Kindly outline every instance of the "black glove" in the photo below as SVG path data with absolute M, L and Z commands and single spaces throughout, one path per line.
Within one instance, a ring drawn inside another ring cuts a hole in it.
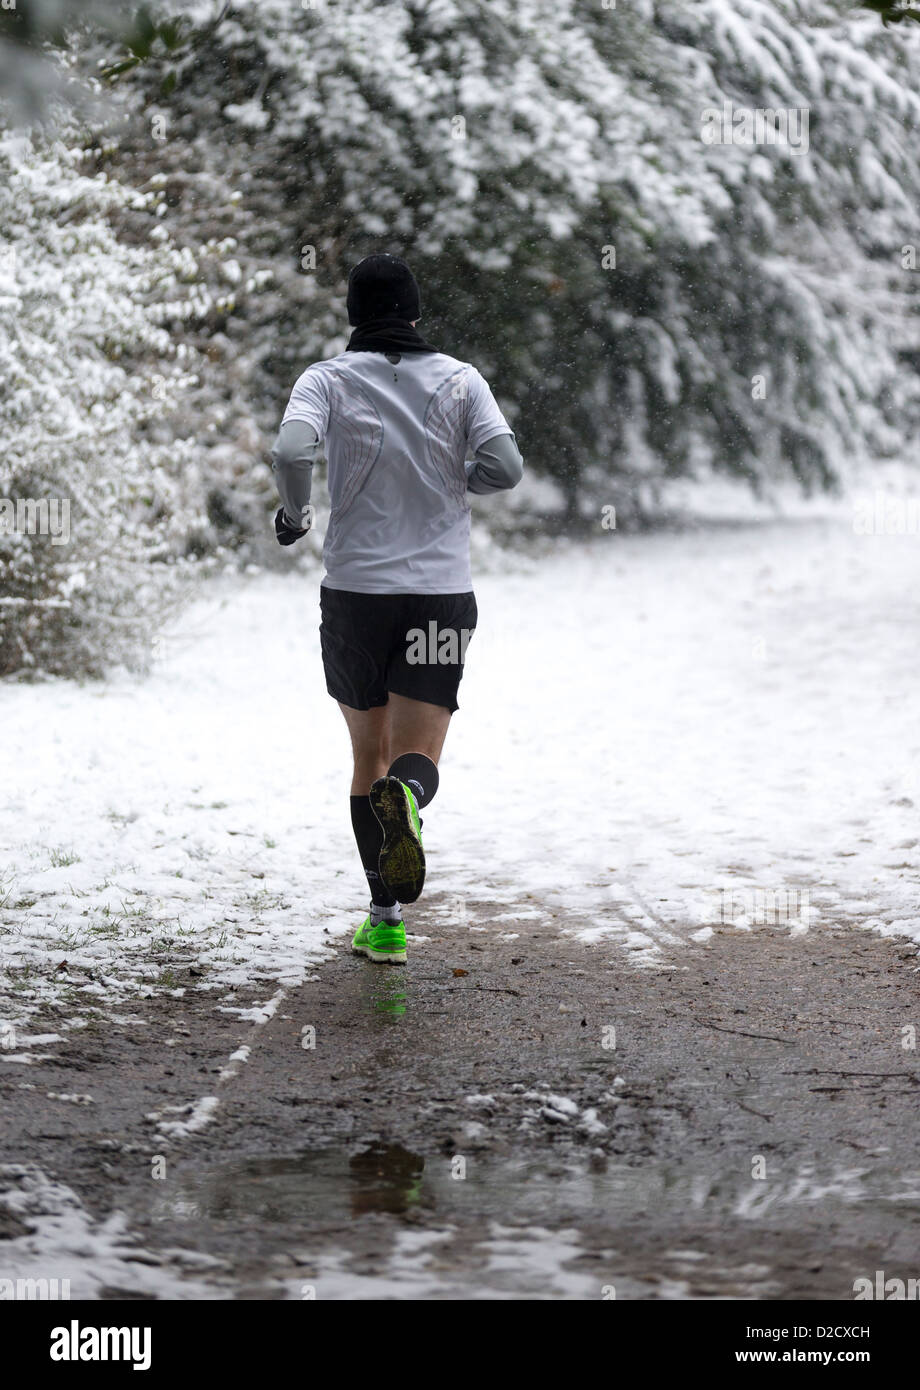
M 274 525 L 276 537 L 279 543 L 284 546 L 292 545 L 309 531 L 309 525 L 301 529 L 290 526 L 285 517 L 283 507 L 280 507 L 274 518 Z

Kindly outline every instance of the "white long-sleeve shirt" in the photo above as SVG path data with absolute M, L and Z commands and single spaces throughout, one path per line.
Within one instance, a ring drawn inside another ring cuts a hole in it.
M 312 466 L 323 444 L 327 456 L 331 513 L 324 546 L 324 586 L 366 593 L 457 593 L 471 590 L 469 547 L 470 507 L 466 492 L 492 492 L 517 485 L 524 467 L 512 433 L 482 375 L 469 364 L 440 353 L 347 352 L 309 367 L 295 384 L 273 453 L 273 465 L 286 518 L 296 526 L 310 497 Z

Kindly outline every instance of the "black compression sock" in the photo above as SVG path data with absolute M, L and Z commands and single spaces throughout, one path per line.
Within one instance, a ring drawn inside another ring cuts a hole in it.
M 395 906 L 397 900 L 384 883 L 379 874 L 379 856 L 383 841 L 382 829 L 371 807 L 369 796 L 354 796 L 350 797 L 351 820 L 358 849 L 371 892 L 372 905 L 382 908 Z
M 422 808 L 432 800 L 438 788 L 439 780 L 437 765 L 425 755 L 420 753 L 407 753 L 399 756 L 389 768 L 388 775 L 395 776 L 411 788 L 418 807 Z

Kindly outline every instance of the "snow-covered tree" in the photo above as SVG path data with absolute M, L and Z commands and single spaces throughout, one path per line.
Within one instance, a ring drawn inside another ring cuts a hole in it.
M 193 530 L 207 525 L 194 445 L 178 437 L 170 417 L 183 391 L 195 386 L 195 363 L 164 325 L 201 311 L 198 266 L 190 253 L 173 247 L 165 230 L 155 226 L 145 245 L 128 245 L 110 225 L 132 203 L 142 205 L 152 198 L 83 171 L 85 152 L 62 141 L 44 141 L 6 131 L 0 135 L 0 673 L 95 674 L 114 663 L 141 659 L 177 581 Z
M 664 6 L 641 0 L 614 9 L 581 0 L 319 0 L 234 0 L 206 43 L 169 59 L 172 92 L 163 100 L 161 68 L 137 69 L 147 104 L 167 111 L 170 134 L 154 154 L 138 145 L 133 158 L 145 177 L 154 162 L 185 189 L 170 222 L 201 221 L 206 186 L 212 215 L 233 224 L 244 280 L 259 287 L 237 297 L 230 334 L 250 368 L 256 409 L 267 430 L 302 363 L 344 345 L 344 284 L 349 264 L 373 248 L 399 251 L 413 261 L 425 292 L 425 330 L 445 349 L 479 361 L 508 405 L 530 463 L 557 479 L 573 512 L 580 494 L 649 506 L 658 480 L 710 467 L 759 483 L 790 473 L 809 486 L 831 484 L 852 460 L 899 449 L 912 422 L 917 342 L 914 284 L 901 250 L 917 236 L 920 32 L 885 31 L 872 14 L 832 0 L 708 0 Z M 731 102 L 735 113 L 767 109 L 807 123 L 807 140 L 709 142 L 713 117 Z M 200 29 L 219 16 L 217 3 L 189 0 L 163 8 Z
M 898 452 L 917 425 L 918 367 L 920 28 L 889 26 L 845 0 L 634 0 L 610 9 L 598 0 L 207 0 L 154 0 L 121 29 L 102 0 L 51 32 L 61 90 L 92 97 L 54 137 L 0 136 L 0 500 L 71 501 L 71 543 L 57 545 L 7 516 L 0 542 L 0 670 L 96 670 L 143 647 L 150 603 L 174 580 L 177 560 L 266 527 L 272 492 L 265 452 L 291 384 L 306 362 L 344 347 L 346 272 L 361 255 L 380 247 L 407 255 L 422 281 L 426 335 L 484 368 L 518 431 L 528 464 L 554 478 L 571 515 L 613 501 L 621 518 L 651 510 L 664 479 L 720 468 L 761 486 L 790 473 L 809 486 L 832 484 L 854 461 Z M 29 16 L 59 16 L 58 0 L 35 0 Z M 27 49 L 49 36 L 38 26 Z

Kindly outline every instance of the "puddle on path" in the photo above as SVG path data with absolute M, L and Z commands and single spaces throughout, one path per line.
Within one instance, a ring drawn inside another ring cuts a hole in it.
M 245 1241 L 248 1296 L 327 1299 L 458 1298 L 682 1299 L 691 1298 L 772 1299 L 803 1294 L 799 1260 L 784 1268 L 782 1228 L 797 1235 L 811 1222 L 822 1228 L 821 1287 L 808 1297 L 851 1298 L 854 1276 L 848 1236 L 859 1208 L 877 1232 L 920 1220 L 920 1173 L 895 1177 L 877 1167 L 799 1165 L 786 1175 L 758 1182 L 738 1173 L 707 1177 L 672 1164 L 610 1165 L 603 1172 L 556 1162 L 480 1157 L 425 1157 L 397 1144 L 378 1142 L 353 1153 L 337 1149 L 239 1159 L 199 1173 L 159 1197 L 153 1217 L 180 1221 L 195 1232 L 233 1230 Z M 844 1234 L 844 1246 L 835 1260 L 833 1227 Z M 766 1221 L 773 1233 L 765 1243 L 758 1239 Z
M 333 1149 L 241 1159 L 202 1171 L 170 1193 L 160 1193 L 154 1216 L 218 1221 L 255 1217 L 264 1222 L 310 1229 L 349 1222 L 375 1212 L 398 1216 L 420 1210 L 449 1222 L 492 1219 L 507 1223 L 622 1224 L 645 1217 L 657 1224 L 670 1213 L 681 1217 L 692 1211 L 750 1222 L 784 1207 L 819 1208 L 824 1219 L 843 1214 L 855 1204 L 880 1203 L 896 1209 L 903 1220 L 920 1214 L 920 1173 L 892 1174 L 881 1166 L 844 1167 L 809 1164 L 758 1181 L 739 1171 L 712 1176 L 690 1172 L 674 1164 L 650 1163 L 643 1166 L 609 1163 L 605 1170 L 485 1156 L 424 1157 L 395 1144 L 376 1143 L 354 1153 Z

